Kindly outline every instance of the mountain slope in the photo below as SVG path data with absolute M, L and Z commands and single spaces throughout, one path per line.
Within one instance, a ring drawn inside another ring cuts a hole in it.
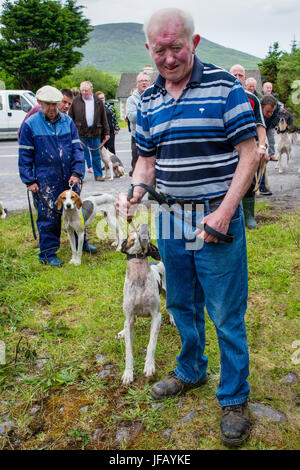
M 142 29 L 142 25 L 137 23 L 113 23 L 95 26 L 93 31 L 90 34 L 90 40 L 80 51 L 85 55 L 80 65 L 86 65 L 90 64 L 95 66 L 103 72 L 119 75 L 123 72 L 134 72 L 142 70 L 145 65 L 154 65 L 153 61 L 145 47 L 145 37 Z M 197 50 L 198 55 L 203 62 L 213 63 L 224 68 L 229 69 L 234 63 L 239 63 L 247 69 L 257 69 L 257 63 L 261 60 L 257 57 L 232 49 L 221 46 L 202 37 Z

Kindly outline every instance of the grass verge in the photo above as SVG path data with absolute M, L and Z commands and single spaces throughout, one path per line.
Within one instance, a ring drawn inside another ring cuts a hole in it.
M 28 213 L 20 213 L 1 221 L 0 236 L 1 289 L 0 298 L 0 339 L 6 346 L 6 364 L 0 365 L 0 422 L 13 421 L 12 429 L 0 438 L 0 449 L 190 449 L 224 449 L 219 439 L 219 422 L 221 410 L 215 397 L 219 379 L 219 352 L 215 330 L 210 320 L 206 318 L 206 354 L 209 360 L 209 383 L 200 389 L 191 391 L 186 396 L 156 404 L 151 401 L 148 393 L 152 382 L 164 376 L 176 366 L 176 358 L 180 349 L 180 340 L 177 330 L 169 324 L 163 296 L 162 304 L 163 321 L 159 336 L 156 357 L 157 373 L 150 381 L 143 376 L 144 359 L 149 336 L 150 320 L 138 318 L 135 327 L 134 357 L 135 361 L 135 382 L 127 388 L 121 382 L 125 352 L 124 341 L 116 340 L 116 335 L 123 327 L 122 292 L 126 266 L 125 256 L 112 250 L 107 241 L 98 241 L 95 232 L 95 222 L 89 229 L 89 240 L 99 248 L 97 255 L 84 254 L 82 266 L 76 268 L 68 264 L 70 249 L 65 232 L 63 233 L 59 256 L 65 263 L 62 269 L 39 265 L 37 244 L 32 239 Z M 284 413 L 288 419 L 280 424 L 251 415 L 252 429 L 251 436 L 244 449 L 255 450 L 299 448 L 297 429 L 299 425 L 299 396 L 297 385 L 282 383 L 281 379 L 290 372 L 297 373 L 294 344 L 299 326 L 299 259 L 300 247 L 299 212 L 280 214 L 259 202 L 257 216 L 259 226 L 258 230 L 247 231 L 249 274 L 249 303 L 246 318 L 250 356 L 250 371 L 251 401 L 261 403 Z

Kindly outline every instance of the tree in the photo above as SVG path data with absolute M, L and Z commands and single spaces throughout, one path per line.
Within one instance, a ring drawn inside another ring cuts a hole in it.
M 92 29 L 89 25 L 89 20 L 83 17 L 81 6 L 76 6 L 76 0 L 66 0 L 63 6 L 60 0 L 16 0 L 13 4 L 12 0 L 6 0 L 3 5 L 3 9 L 0 21 L 2 25 L 0 32 L 2 38 L 0 42 L 0 68 L 10 76 L 14 77 L 18 83 L 20 88 L 26 88 L 34 91 L 49 82 L 51 78 L 58 79 L 67 74 L 82 58 L 82 54 L 75 49 L 83 46 L 88 40 L 88 34 Z
M 85 67 L 75 67 L 68 75 L 57 81 L 52 81 L 52 84 L 58 88 L 62 88 L 65 87 L 70 88 L 75 87 L 79 89 L 80 83 L 87 80 L 91 82 L 93 86 L 94 91 L 103 91 L 106 97 L 106 100 L 113 99 L 115 98 L 118 86 L 118 80 L 109 74 L 101 72 L 95 66 L 89 65 Z
M 285 104 L 294 112 L 297 117 L 300 117 L 300 105 L 298 101 L 292 98 L 295 96 L 295 83 L 300 77 L 300 49 L 295 49 L 292 53 L 284 55 L 281 59 L 279 66 L 277 77 L 277 92 L 279 100 Z
M 267 81 L 272 83 L 276 92 L 276 84 L 277 76 L 279 65 L 283 52 L 279 50 L 279 42 L 274 42 L 269 48 L 268 54 L 265 59 L 262 60 L 258 65 L 261 75 L 264 81 Z

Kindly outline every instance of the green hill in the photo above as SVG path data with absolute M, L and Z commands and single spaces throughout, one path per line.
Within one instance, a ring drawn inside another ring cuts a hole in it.
M 141 70 L 146 65 L 154 65 L 153 61 L 145 47 L 145 37 L 142 29 L 142 25 L 137 23 L 113 23 L 95 26 L 93 31 L 90 34 L 90 40 L 81 50 L 85 56 L 80 65 L 93 65 L 102 71 L 115 75 L 121 75 L 122 72 L 133 72 Z M 203 62 L 213 63 L 224 68 L 229 69 L 234 63 L 239 63 L 247 69 L 258 69 L 257 64 L 261 59 L 257 57 L 232 49 L 221 46 L 202 37 L 199 45 L 197 49 L 198 55 Z

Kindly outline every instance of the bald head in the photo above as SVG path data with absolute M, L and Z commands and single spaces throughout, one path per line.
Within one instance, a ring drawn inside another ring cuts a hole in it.
M 252 77 L 251 77 L 247 79 L 245 83 L 245 89 L 250 92 L 253 93 L 256 91 L 257 83 L 256 79 Z
M 273 86 L 271 82 L 265 82 L 263 85 L 263 90 L 264 94 L 271 94 L 273 89 Z
M 176 8 L 165 8 L 167 9 L 162 9 L 154 13 L 149 19 L 145 21 L 143 29 L 148 42 L 151 43 L 153 37 L 155 37 L 157 32 L 163 28 L 167 28 L 168 25 L 172 24 L 177 28 L 181 28 L 184 33 L 189 40 L 192 41 L 194 30 L 194 22 L 192 16 L 188 13 L 180 9 Z
M 243 66 L 239 64 L 236 64 L 231 67 L 230 72 L 232 74 L 240 81 L 243 86 L 245 85 L 246 77 L 245 70 Z

